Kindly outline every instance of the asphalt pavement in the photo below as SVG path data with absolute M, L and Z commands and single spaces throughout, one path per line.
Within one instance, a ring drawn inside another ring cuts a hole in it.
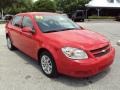
M 39 65 L 32 59 L 28 56 L 17 50 L 13 51 L 8 50 L 6 44 L 5 33 L 4 24 L 1 24 L 0 27 L 0 90 L 120 90 L 120 46 L 119 46 L 116 44 L 119 39 L 120 41 L 120 24 L 119 22 L 112 21 L 108 22 L 93 22 L 77 23 L 85 28 L 96 32 L 98 32 L 106 36 L 111 42 L 113 46 L 116 50 L 116 53 L 115 60 L 112 66 L 101 73 L 95 76 L 89 78 L 83 79 L 74 78 L 62 75 L 55 79 L 51 79 L 46 77 L 41 71 Z

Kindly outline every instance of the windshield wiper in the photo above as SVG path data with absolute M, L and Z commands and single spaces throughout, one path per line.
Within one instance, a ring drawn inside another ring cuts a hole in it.
M 52 30 L 54 31 L 46 31 L 43 33 L 48 33 L 55 32 L 59 32 L 56 30 Z
M 64 28 L 66 29 L 61 29 L 58 31 L 64 31 L 71 30 L 78 29 L 76 28 Z
M 43 32 L 46 33 L 57 32 L 64 31 L 77 29 L 78 28 L 66 28 L 62 29 L 54 30 L 48 31 Z

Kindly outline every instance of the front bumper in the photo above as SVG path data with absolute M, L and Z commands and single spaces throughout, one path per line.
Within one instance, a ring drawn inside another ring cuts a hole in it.
M 58 72 L 69 76 L 76 77 L 84 78 L 85 77 L 89 77 L 97 74 L 101 72 L 105 69 L 107 68 L 113 63 L 115 54 L 115 49 L 113 48 L 111 48 L 111 51 L 107 54 L 101 57 L 95 58 L 90 58 L 86 60 L 71 60 L 65 57 L 62 57 L 64 55 L 59 55 L 61 56 L 60 60 L 58 61 L 61 61 L 60 68 L 59 67 Z

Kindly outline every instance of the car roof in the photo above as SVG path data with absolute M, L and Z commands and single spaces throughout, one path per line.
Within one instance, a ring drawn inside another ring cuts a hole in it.
M 44 15 L 42 16 L 47 15 L 58 15 L 58 13 L 46 12 L 28 12 L 24 13 L 20 13 L 16 15 L 28 15 L 32 16 L 37 15 Z

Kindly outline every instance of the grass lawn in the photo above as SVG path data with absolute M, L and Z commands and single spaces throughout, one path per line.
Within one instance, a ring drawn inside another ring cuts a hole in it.
M 87 18 L 92 19 L 115 19 L 115 17 L 109 16 L 90 16 Z
M 0 24 L 4 24 L 6 22 L 4 21 L 0 21 Z

